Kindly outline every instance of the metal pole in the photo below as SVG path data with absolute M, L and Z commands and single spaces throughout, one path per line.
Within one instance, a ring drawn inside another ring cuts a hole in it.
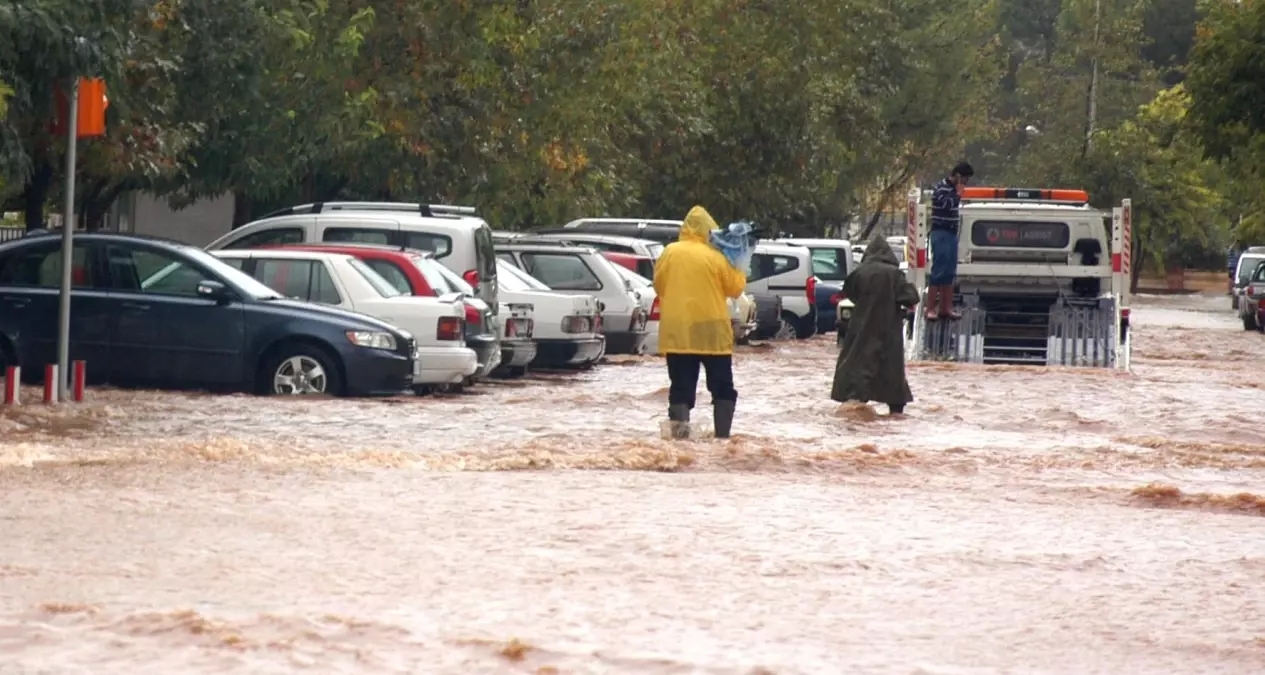
M 67 401 L 67 379 L 70 373 L 69 362 L 69 351 L 73 248 L 76 155 L 77 151 L 77 128 L 79 96 L 79 80 L 76 76 L 71 81 L 68 99 L 66 168 L 65 199 L 63 211 L 62 258 L 58 344 L 58 375 L 57 392 L 59 401 Z

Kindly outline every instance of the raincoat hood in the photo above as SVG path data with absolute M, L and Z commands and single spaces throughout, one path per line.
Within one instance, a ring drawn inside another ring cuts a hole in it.
M 694 241 L 707 244 L 711 231 L 720 229 L 717 224 L 704 207 L 695 206 L 688 213 L 681 227 L 679 241 Z
M 889 243 L 882 236 L 874 236 L 864 252 L 861 262 L 862 264 L 871 263 L 875 263 L 889 265 L 895 267 L 899 267 L 899 263 Z

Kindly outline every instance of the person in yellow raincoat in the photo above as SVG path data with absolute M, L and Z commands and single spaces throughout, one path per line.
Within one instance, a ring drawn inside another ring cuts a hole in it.
M 667 246 L 656 262 L 653 284 L 660 303 L 659 352 L 666 356 L 669 378 L 669 417 L 675 438 L 688 437 L 690 413 L 694 406 L 700 368 L 705 370 L 707 387 L 712 397 L 716 438 L 729 438 L 737 399 L 732 372 L 733 331 L 726 299 L 739 297 L 745 288 L 745 275 L 733 267 L 722 253 L 709 243 L 710 232 L 720 228 L 703 207 L 694 206 L 682 224 L 678 241 Z

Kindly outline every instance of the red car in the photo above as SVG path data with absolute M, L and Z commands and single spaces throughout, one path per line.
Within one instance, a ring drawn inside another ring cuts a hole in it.
M 601 254 L 610 261 L 624 267 L 645 278 L 653 280 L 654 275 L 654 260 L 646 256 L 618 252 L 606 251 L 601 251 Z
M 456 277 L 449 272 L 428 252 L 374 244 L 289 244 L 276 246 L 262 246 L 256 248 L 277 248 L 341 254 L 356 257 L 402 292 L 417 296 L 438 297 L 450 292 L 473 293 L 471 289 L 455 287 L 453 281 Z M 505 335 L 498 338 L 495 322 L 487 305 L 471 295 L 464 299 L 466 316 L 465 343 L 477 353 L 480 367 L 475 376 L 485 376 L 493 372 L 505 374 L 521 374 L 536 355 L 536 344 L 531 338 L 533 329 L 531 319 L 518 319 L 508 316 L 504 317 Z

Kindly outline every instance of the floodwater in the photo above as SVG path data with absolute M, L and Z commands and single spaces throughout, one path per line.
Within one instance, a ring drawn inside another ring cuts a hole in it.
M 665 368 L 654 358 L 626 358 L 579 375 L 546 374 L 449 397 L 340 401 L 93 391 L 87 404 L 52 409 L 35 402 L 0 414 L 0 673 L 705 673 L 970 673 L 1259 673 L 1265 671 L 1265 432 L 1265 335 L 1243 332 L 1222 295 L 1140 298 L 1135 309 L 1134 373 L 922 364 L 909 367 L 916 401 L 897 419 L 881 405 L 841 407 L 828 401 L 834 337 L 742 350 L 735 369 L 741 397 L 734 439 L 669 443 L 658 436 L 666 407 Z M 700 392 L 699 427 L 710 428 L 706 392 Z

